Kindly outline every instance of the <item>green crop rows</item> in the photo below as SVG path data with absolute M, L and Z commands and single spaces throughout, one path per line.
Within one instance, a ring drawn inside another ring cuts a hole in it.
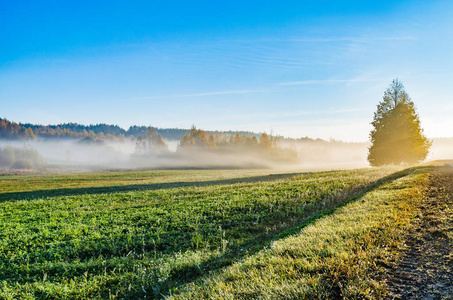
M 396 170 L 387 168 L 300 174 L 287 174 L 261 176 L 256 172 L 220 171 L 160 171 L 144 173 L 118 173 L 102 181 L 103 175 L 68 175 L 36 177 L 33 184 L 33 177 L 5 176 L 1 178 L 0 211 L 0 298 L 45 298 L 50 299 L 73 298 L 159 298 L 169 294 L 180 286 L 217 271 L 267 247 L 274 241 L 285 236 L 308 220 L 362 193 Z M 29 181 L 28 187 L 14 183 Z M 158 174 L 165 174 L 163 181 L 159 179 Z

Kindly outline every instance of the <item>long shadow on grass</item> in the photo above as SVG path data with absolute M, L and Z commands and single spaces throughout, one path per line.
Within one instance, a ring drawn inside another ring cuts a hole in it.
M 93 194 L 113 193 L 133 191 L 167 189 L 181 187 L 203 186 L 222 185 L 241 183 L 247 183 L 271 181 L 288 178 L 299 175 L 305 175 L 313 172 L 305 172 L 303 173 L 297 173 L 275 174 L 260 176 L 227 179 L 207 181 L 183 182 L 154 183 L 150 184 L 138 184 L 114 186 L 74 188 L 49 189 L 19 192 L 0 193 L 0 201 L 18 200 L 37 199 L 45 197 L 66 196 Z
M 249 255 L 252 255 L 269 246 L 275 241 L 297 233 L 308 224 L 326 215 L 334 212 L 338 207 L 357 200 L 367 193 L 395 180 L 416 172 L 420 172 L 430 167 L 414 167 L 389 175 L 374 182 L 360 186 L 339 195 L 326 195 L 327 199 L 322 198 L 311 206 L 305 208 L 303 212 L 291 219 L 271 220 L 269 224 L 264 223 L 263 225 L 276 225 L 286 224 L 279 227 L 275 227 L 269 232 L 247 232 L 241 242 L 227 247 L 223 253 L 210 259 L 205 259 L 196 264 L 182 264 L 171 270 L 168 278 L 163 281 L 157 276 L 150 275 L 147 280 L 148 284 L 143 285 L 131 282 L 132 288 L 123 295 L 117 296 L 132 299 L 142 298 L 145 296 L 149 297 L 160 298 L 170 293 L 170 291 L 184 284 L 195 281 L 213 271 L 218 271 Z M 284 174 L 212 181 L 180 183 L 142 185 L 145 189 L 169 188 L 180 186 L 186 186 L 228 184 L 240 182 L 250 182 L 272 180 L 290 177 L 298 174 Z M 33 274 L 32 270 L 25 272 L 21 270 L 17 270 L 20 277 L 35 277 L 40 274 Z M 101 193 L 98 191 L 113 192 L 108 188 L 89 188 L 92 193 Z M 37 197 L 36 192 L 11 193 L 22 195 L 32 194 Z M 62 270 L 46 270 L 49 276 L 53 272 L 58 273 Z M 16 276 L 8 276 L 1 279 L 16 280 Z M 87 189 L 71 189 L 81 194 Z M 96 273 L 97 270 L 82 269 L 90 273 Z M 79 271 L 75 269 L 74 274 L 80 276 Z M 136 185 L 130 190 L 138 190 Z M 42 191 L 48 197 L 48 191 Z M 116 288 L 116 283 L 112 288 Z
M 369 184 L 359 187 L 345 197 L 332 201 L 326 205 L 319 205 L 314 207 L 298 220 L 289 224 L 280 230 L 274 231 L 270 233 L 254 235 L 249 239 L 240 244 L 225 251 L 222 255 L 195 265 L 186 266 L 181 268 L 172 270 L 170 276 L 165 283 L 160 284 L 157 289 L 159 293 L 154 295 L 155 298 L 162 298 L 172 290 L 182 285 L 195 281 L 203 276 L 207 275 L 211 272 L 219 270 L 230 265 L 246 256 L 252 255 L 268 247 L 275 241 L 297 233 L 306 226 L 325 216 L 333 214 L 339 208 L 347 204 L 358 200 L 368 193 L 396 180 L 416 172 L 423 172 L 431 167 L 419 166 L 406 169 L 389 175 Z M 149 289 L 156 290 L 156 282 L 152 285 L 148 286 Z M 139 296 L 134 294 L 132 297 Z

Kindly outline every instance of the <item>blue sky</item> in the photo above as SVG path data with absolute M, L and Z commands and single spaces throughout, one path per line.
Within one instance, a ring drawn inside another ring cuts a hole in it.
M 453 3 L 449 1 L 77 1 L 1 1 L 0 9 L 0 116 L 14 121 L 45 124 L 67 122 L 117 124 L 126 128 L 133 124 L 186 128 L 192 125 L 205 129 L 265 131 L 292 137 L 334 138 L 349 141 L 366 141 L 376 106 L 392 79 L 398 77 L 417 106 L 426 134 L 430 137 L 453 136 L 453 85 L 451 81 L 453 66 Z

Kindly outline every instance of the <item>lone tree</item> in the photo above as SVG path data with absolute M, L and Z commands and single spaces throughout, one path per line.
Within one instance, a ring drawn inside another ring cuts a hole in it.
M 372 124 L 374 128 L 370 134 L 372 144 L 369 149 L 368 158 L 370 165 L 375 166 L 390 164 L 415 164 L 425 159 L 431 146 L 432 142 L 425 137 L 421 127 L 419 117 L 415 110 L 415 106 L 406 92 L 402 83 L 395 79 L 390 86 L 384 93 L 383 100 L 378 104 Z

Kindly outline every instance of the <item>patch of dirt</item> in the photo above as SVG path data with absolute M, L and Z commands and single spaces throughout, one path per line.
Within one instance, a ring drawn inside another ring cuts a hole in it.
M 389 270 L 387 279 L 388 289 L 387 299 L 453 299 L 453 172 L 453 168 L 448 166 L 438 169 L 430 175 L 430 185 L 428 189 L 415 225 L 409 233 L 406 241 L 407 249 L 399 262 Z

